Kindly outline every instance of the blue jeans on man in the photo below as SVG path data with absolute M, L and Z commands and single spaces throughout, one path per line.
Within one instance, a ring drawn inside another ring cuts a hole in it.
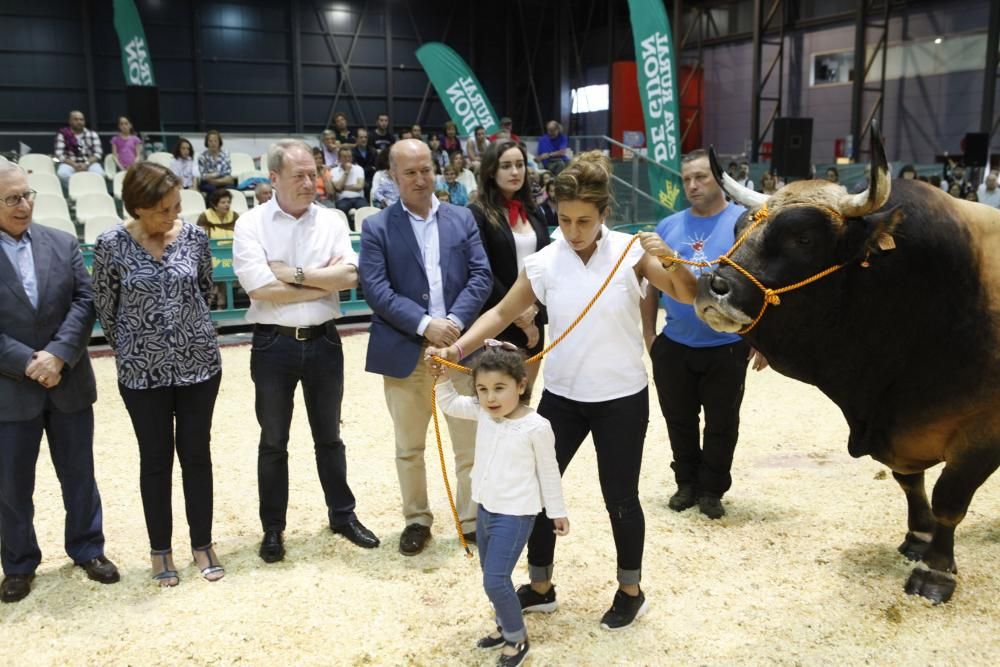
M 480 505 L 477 514 L 476 537 L 482 571 L 484 589 L 495 611 L 497 624 L 507 642 L 522 643 L 527 637 L 520 603 L 511 580 L 511 575 L 523 551 L 535 520 L 535 515 L 520 516 L 492 513 Z
M 340 436 L 341 406 L 344 388 L 344 358 L 339 334 L 331 321 L 325 334 L 303 342 L 258 325 L 253 335 L 251 358 L 251 375 L 255 385 L 257 417 L 261 427 L 258 455 L 258 480 L 261 523 L 264 531 L 285 529 L 288 500 L 288 442 L 296 387 L 301 382 L 306 410 L 313 438 L 317 468 L 324 493 L 331 527 L 343 526 L 355 519 L 355 498 L 347 482 L 345 446 Z

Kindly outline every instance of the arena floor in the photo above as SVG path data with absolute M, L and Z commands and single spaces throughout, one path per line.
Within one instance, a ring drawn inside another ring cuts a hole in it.
M 641 484 L 647 527 L 643 586 L 651 612 L 625 632 L 605 633 L 597 623 L 614 594 L 614 551 L 599 492 L 593 452 L 585 446 L 564 477 L 572 531 L 558 546 L 555 578 L 561 607 L 555 614 L 528 616 L 534 665 L 995 664 L 1000 645 L 1000 476 L 994 476 L 980 491 L 956 536 L 960 586 L 951 603 L 937 607 L 901 591 L 911 566 L 894 550 L 906 531 L 904 495 L 882 466 L 869 459 L 851 460 L 846 451 L 846 427 L 837 408 L 814 389 L 767 371 L 749 376 L 732 491 L 724 499 L 728 516 L 714 523 L 693 510 L 678 515 L 665 507 L 673 487 L 665 429 L 654 398 Z M 122 568 L 123 582 L 107 587 L 92 582 L 62 554 L 62 506 L 56 479 L 44 446 L 37 470 L 36 527 L 45 556 L 30 596 L 20 603 L 0 606 L 0 665 L 362 665 L 493 665 L 497 655 L 473 649 L 474 640 L 491 628 L 488 603 L 481 589 L 478 561 L 463 556 L 452 529 L 435 453 L 426 459 L 437 518 L 432 544 L 421 556 L 405 558 L 396 551 L 401 522 L 391 422 L 384 406 L 381 378 L 363 372 L 367 334 L 346 336 L 347 376 L 343 414 L 350 475 L 360 518 L 384 540 L 381 548 L 366 552 L 329 533 L 302 403 L 294 419 L 291 450 L 291 498 L 286 561 L 266 566 L 257 556 L 256 424 L 247 345 L 223 349 L 224 378 L 214 421 L 215 539 L 228 576 L 209 585 L 189 562 L 179 471 L 175 470 L 175 553 L 183 582 L 174 589 L 157 589 L 149 578 L 148 548 L 138 489 L 138 458 L 131 426 L 116 390 L 113 359 L 95 359 L 99 388 L 95 453 L 104 506 L 107 553 Z M 523 559 L 515 580 L 527 581 Z

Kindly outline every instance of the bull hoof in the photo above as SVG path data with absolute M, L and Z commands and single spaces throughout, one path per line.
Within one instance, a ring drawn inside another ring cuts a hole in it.
M 911 532 L 907 532 L 903 542 L 899 545 L 898 550 L 904 557 L 911 561 L 921 561 L 930 546 L 930 541 L 920 538 Z
M 920 564 L 912 571 L 904 589 L 907 594 L 921 596 L 936 604 L 947 602 L 952 597 L 957 583 L 955 575 L 944 571 L 928 569 L 926 565 Z

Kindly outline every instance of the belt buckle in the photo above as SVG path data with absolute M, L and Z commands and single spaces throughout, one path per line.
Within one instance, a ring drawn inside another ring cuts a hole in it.
M 300 330 L 306 330 L 310 327 L 294 327 L 294 337 L 296 341 L 306 341 L 310 339 L 304 335 L 300 335 Z

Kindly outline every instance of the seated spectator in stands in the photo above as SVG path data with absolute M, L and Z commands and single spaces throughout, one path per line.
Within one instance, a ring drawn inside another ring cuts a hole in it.
M 219 188 L 208 194 L 208 207 L 198 218 L 197 225 L 202 228 L 211 240 L 226 239 L 232 239 L 238 214 L 231 209 L 232 195 L 228 190 Z
M 963 198 L 963 191 L 960 183 L 955 182 L 957 183 L 953 183 L 949 186 L 948 193 L 952 196 L 956 198 Z
M 449 120 L 443 124 L 443 135 L 441 138 L 442 147 L 449 156 L 456 151 L 462 152 L 463 148 L 457 134 L 457 126 L 453 121 Z
M 466 143 L 466 153 L 470 168 L 474 173 L 478 174 L 483 152 L 490 143 L 486 136 L 485 129 L 481 126 L 477 126 L 474 130 L 474 135 L 469 138 Z
M 398 135 L 399 140 L 409 139 L 413 139 L 412 130 L 409 128 L 403 128 Z
M 546 134 L 539 138 L 537 150 L 537 158 L 543 167 L 554 175 L 558 174 L 569 162 L 568 138 L 563 134 L 561 124 L 554 120 L 550 120 L 546 125 Z
M 451 203 L 449 191 L 446 189 L 439 189 L 435 191 L 435 195 L 440 203 Z
M 171 163 L 170 169 L 180 180 L 184 189 L 193 189 L 197 190 L 199 187 L 199 176 L 198 165 L 194 158 L 194 150 L 190 141 L 181 137 L 175 145 L 172 152 L 174 157 Z
M 324 164 L 329 167 L 335 167 L 339 162 L 338 157 L 339 145 L 334 131 L 326 128 L 320 136 L 320 140 L 324 158 Z
M 200 189 L 205 192 L 211 192 L 218 188 L 224 189 L 236 183 L 235 177 L 231 172 L 231 164 L 228 152 L 222 149 L 223 141 L 219 131 L 214 129 L 207 132 L 204 141 L 206 150 L 199 155 L 198 163 L 200 178 Z
M 535 179 L 532 185 L 532 193 L 536 205 L 540 206 L 548 200 L 548 190 L 547 185 L 553 181 L 553 175 L 549 172 L 544 170 L 535 174 Z
M 932 174 L 932 175 L 928 177 L 928 183 L 937 188 L 941 188 L 942 181 L 941 176 L 936 174 Z
M 501 138 L 508 138 L 516 142 L 520 143 L 520 137 L 512 131 L 512 118 L 504 116 L 500 120 L 500 130 L 489 137 L 492 144 Z
M 966 179 L 965 165 L 957 163 L 953 160 L 949 160 L 944 169 L 945 174 L 945 178 L 942 182 L 942 188 L 948 190 L 952 183 L 958 183 L 964 193 L 971 188 L 971 184 Z
M 126 170 L 134 163 L 143 159 L 143 144 L 141 139 L 135 132 L 130 120 L 122 115 L 118 120 L 119 134 L 110 139 L 114 158 L 119 170 Z
M 726 171 L 728 175 L 734 179 L 734 180 L 738 178 L 738 163 L 735 161 L 730 161 L 727 167 Z
M 468 192 L 464 185 L 457 181 L 457 172 L 455 166 L 450 164 L 443 169 L 443 189 L 449 193 L 449 202 L 454 205 L 459 206 L 467 206 L 469 202 Z
M 853 194 L 861 193 L 868 189 L 871 171 L 871 167 L 870 163 L 866 163 L 864 169 L 864 174 L 862 178 L 855 182 L 855 183 L 850 190 Z
M 324 154 L 322 150 L 318 148 L 313 148 L 312 153 L 316 167 L 316 178 L 314 202 L 318 204 L 330 208 L 335 207 L 334 196 L 334 192 L 332 184 L 331 171 L 324 163 Z
M 828 167 L 825 173 L 825 179 L 829 182 L 836 184 L 839 184 L 839 170 L 835 167 Z
M 265 204 L 273 197 L 273 189 L 270 183 L 266 182 L 258 182 L 254 189 L 254 194 L 257 207 L 258 206 Z
M 362 168 L 365 179 L 365 188 L 364 195 L 367 200 L 371 190 L 372 179 L 376 170 L 375 166 L 377 155 L 377 151 L 373 148 L 369 146 L 369 138 L 367 129 L 362 127 L 356 131 L 356 141 L 354 149 L 352 151 L 352 159 L 354 163 Z
M 899 173 L 898 178 L 903 179 L 908 179 L 912 180 L 916 179 L 917 173 L 915 167 L 911 164 L 906 164 L 901 168 Z
M 104 171 L 101 163 L 103 156 L 103 150 L 100 139 L 96 132 L 87 129 L 84 114 L 76 109 L 69 113 L 68 126 L 58 130 L 55 140 L 54 154 L 59 164 L 57 174 L 63 183 L 64 189 L 68 188 L 69 179 L 75 173 L 87 171 L 103 175 Z
M 399 198 L 398 186 L 391 176 L 389 169 L 389 150 L 379 152 L 376 163 L 376 173 L 373 180 L 371 199 L 372 205 L 378 208 L 386 208 L 396 203 Z
M 454 167 L 457 177 L 457 181 L 465 186 L 470 203 L 475 200 L 475 197 L 478 190 L 478 186 L 476 178 L 469 169 L 465 168 L 464 161 L 464 156 L 460 151 L 451 153 L 451 166 Z
M 353 149 L 356 141 L 355 137 L 350 131 L 348 125 L 348 118 L 346 114 L 342 112 L 338 112 L 334 114 L 334 134 L 338 143 L 341 148 Z
M 749 164 L 745 159 L 739 162 L 737 170 L 737 181 L 745 187 L 751 190 L 754 190 L 754 183 L 749 176 Z
M 380 153 L 382 152 L 394 143 L 395 139 L 389 129 L 390 123 L 389 116 L 384 113 L 380 113 L 377 117 L 376 126 L 372 131 L 370 140 L 373 147 Z
M 430 147 L 432 160 L 443 170 L 445 166 L 449 164 L 450 160 L 448 152 L 443 149 L 439 134 L 433 133 L 428 136 L 428 146 Z
M 348 215 L 355 209 L 365 205 L 364 192 L 364 173 L 360 166 L 353 164 L 352 157 L 352 149 L 342 146 L 339 152 L 339 165 L 333 169 L 330 175 L 330 180 L 335 196 L 335 207 Z M 349 217 L 351 230 L 354 230 L 353 220 Z
M 983 184 L 980 185 L 977 192 L 977 198 L 979 202 L 996 208 L 1000 208 L 1000 187 L 998 187 L 998 176 L 997 172 L 990 172 L 987 176 Z
M 777 178 L 774 173 L 769 170 L 764 172 L 761 178 L 761 188 L 760 192 L 767 195 L 771 195 L 775 193 L 779 187 Z
M 546 184 L 545 189 L 546 198 L 544 202 L 539 208 L 545 214 L 546 224 L 549 227 L 558 227 L 558 217 L 556 208 L 555 193 L 555 181 L 551 180 Z
M 419 124 L 415 123 L 411 126 L 410 130 L 412 138 L 422 141 L 425 141 L 422 131 L 422 128 Z
M 980 202 L 976 192 L 970 189 L 966 194 L 964 198 L 969 201 L 976 202 Z

